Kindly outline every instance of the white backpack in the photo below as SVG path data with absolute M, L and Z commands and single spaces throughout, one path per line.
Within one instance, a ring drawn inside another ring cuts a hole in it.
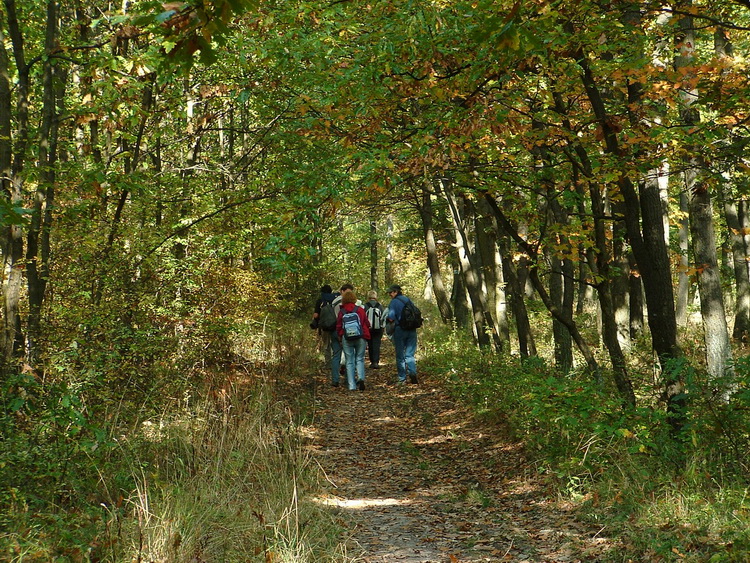
M 382 312 L 379 305 L 372 306 L 366 307 L 366 312 L 369 323 L 371 329 L 376 330 L 382 329 L 383 325 Z

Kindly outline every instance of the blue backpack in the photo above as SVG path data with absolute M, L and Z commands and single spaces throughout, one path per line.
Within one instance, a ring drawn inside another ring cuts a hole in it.
M 356 305 L 352 312 L 344 312 L 342 316 L 342 325 L 344 337 L 348 340 L 356 340 L 362 337 L 363 333 L 361 321 L 357 311 L 360 308 Z

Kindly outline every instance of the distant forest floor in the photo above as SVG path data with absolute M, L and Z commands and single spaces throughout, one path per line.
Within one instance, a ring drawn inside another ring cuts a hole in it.
M 573 506 L 561 501 L 539 478 L 530 466 L 520 445 L 507 438 L 501 427 L 477 420 L 470 411 L 455 402 L 439 381 L 420 371 L 420 384 L 395 386 L 395 370 L 390 344 L 382 343 L 390 354 L 381 370 L 367 369 L 366 391 L 349 391 L 343 381 L 339 388 L 331 387 L 329 372 L 322 366 L 306 381 L 298 384 L 314 391 L 316 408 L 311 426 L 305 429 L 313 457 L 325 473 L 326 492 L 318 501 L 330 505 L 351 535 L 350 554 L 365 562 L 474 562 L 493 561 L 566 562 L 616 559 L 623 556 L 617 542 L 607 537 L 607 531 L 576 519 Z

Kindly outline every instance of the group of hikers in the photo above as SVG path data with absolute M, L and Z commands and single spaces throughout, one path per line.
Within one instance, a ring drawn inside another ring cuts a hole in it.
M 340 386 L 340 376 L 345 373 L 349 390 L 365 391 L 365 354 L 369 355 L 370 369 L 381 369 L 380 359 L 381 345 L 384 334 L 392 340 L 395 349 L 397 372 L 396 383 L 418 383 L 415 354 L 417 347 L 417 328 L 422 324 L 420 311 L 395 283 L 386 290 L 392 300 L 386 308 L 380 303 L 376 291 L 369 291 L 365 305 L 357 298 L 353 284 L 343 284 L 337 293 L 333 291 L 330 285 L 323 285 L 320 289 L 320 296 L 316 301 L 311 328 L 318 330 L 325 356 L 326 365 L 330 366 L 332 387 Z

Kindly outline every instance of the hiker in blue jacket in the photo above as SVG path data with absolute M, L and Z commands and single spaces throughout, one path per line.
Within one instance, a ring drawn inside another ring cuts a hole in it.
M 417 329 L 408 330 L 404 329 L 399 325 L 404 307 L 410 300 L 402 292 L 402 288 L 395 284 L 388 287 L 388 293 L 391 298 L 388 315 L 387 322 L 396 324 L 393 336 L 396 358 L 398 383 L 403 384 L 409 378 L 410 383 L 418 384 L 416 361 L 415 356 L 417 348 Z

